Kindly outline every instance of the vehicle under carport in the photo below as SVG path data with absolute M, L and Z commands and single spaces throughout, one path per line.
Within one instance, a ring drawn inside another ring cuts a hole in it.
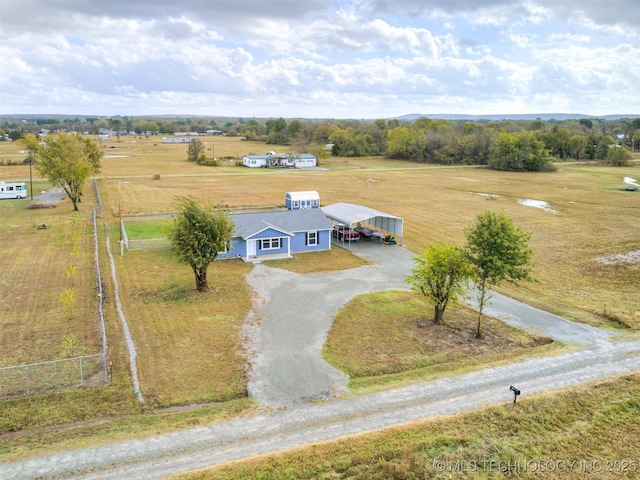
M 333 224 L 341 224 L 348 225 L 350 229 L 361 231 L 381 232 L 383 238 L 389 237 L 393 237 L 396 243 L 401 244 L 403 233 L 403 218 L 361 205 L 340 202 L 322 207 L 321 208 L 324 214 L 330 219 Z M 350 241 L 343 241 L 342 244 L 348 245 Z

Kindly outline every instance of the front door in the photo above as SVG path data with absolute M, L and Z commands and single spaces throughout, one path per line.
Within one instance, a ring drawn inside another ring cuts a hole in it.
M 256 255 L 256 240 L 249 240 L 247 244 L 247 257 L 257 256 Z

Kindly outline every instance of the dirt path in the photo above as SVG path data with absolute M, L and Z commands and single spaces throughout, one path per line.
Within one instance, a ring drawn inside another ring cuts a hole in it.
M 141 440 L 125 442 L 0 466 L 0 479 L 59 478 L 157 478 L 188 470 L 371 430 L 433 416 L 458 412 L 491 404 L 509 404 L 512 400 L 509 384 L 517 385 L 524 396 L 640 369 L 640 340 L 614 343 L 606 332 L 573 323 L 495 294 L 490 313 L 522 328 L 536 328 L 555 338 L 580 343 L 583 350 L 553 357 L 534 359 L 367 396 L 314 403 L 313 399 L 332 397 L 341 392 L 346 378 L 322 361 L 319 352 L 335 312 L 354 295 L 371 290 L 404 287 L 404 278 L 412 267 L 411 254 L 398 247 L 371 250 L 365 243 L 358 247 L 359 254 L 374 258 L 380 263 L 353 270 L 326 274 L 299 275 L 258 265 L 247 278 L 262 300 L 257 302 L 246 332 L 250 343 L 253 367 L 249 384 L 255 399 L 273 407 L 250 417 Z

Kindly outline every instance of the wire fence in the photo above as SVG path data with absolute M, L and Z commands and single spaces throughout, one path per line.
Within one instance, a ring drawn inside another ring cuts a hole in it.
M 157 238 L 155 239 L 148 239 L 128 240 L 126 246 L 127 244 L 127 250 L 132 251 L 157 250 L 172 248 L 168 239 L 164 238 Z
M 103 213 L 102 206 L 101 198 L 99 192 L 95 176 L 94 178 L 93 176 L 92 181 L 93 187 L 96 198 L 97 206 L 97 214 L 98 216 L 102 216 L 102 211 Z
M 130 238 L 126 227 L 125 218 L 129 221 L 145 222 L 151 219 L 156 220 L 170 220 L 175 217 L 175 214 L 168 212 L 153 212 L 155 213 L 135 214 L 129 214 L 121 216 L 120 221 L 120 232 L 121 240 L 127 251 L 133 251 L 156 250 L 171 248 L 171 244 L 168 238 L 158 238 L 134 239 Z
M 58 360 L 0 368 L 0 397 L 7 398 L 26 395 L 40 394 L 55 390 L 77 386 L 97 386 L 105 383 L 106 365 L 104 354 L 100 354 L 76 357 Z
M 97 228 L 97 213 L 95 209 L 92 213 L 96 278 L 99 303 L 98 307 L 102 342 L 102 353 L 14 366 L 0 367 L 0 398 L 8 398 L 20 396 L 46 393 L 55 390 L 80 386 L 97 386 L 106 383 L 108 376 L 107 353 L 107 341 L 103 308 L 103 284 L 100 269 Z

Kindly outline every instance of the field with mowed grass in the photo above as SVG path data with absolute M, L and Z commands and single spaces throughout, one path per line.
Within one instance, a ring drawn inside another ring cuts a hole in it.
M 73 214 L 70 201 L 64 201 L 55 208 L 29 210 L 30 199 L 0 201 L 0 246 L 0 323 L 2 330 L 0 354 L 0 367 L 102 352 L 99 320 L 97 314 L 97 295 L 92 220 L 91 216 L 92 198 L 88 195 L 82 213 Z M 64 291 L 73 291 L 73 301 L 64 298 Z M 46 184 L 37 181 L 36 188 L 47 188 Z
M 391 290 L 356 296 L 336 317 L 323 347 L 323 355 L 332 365 L 350 376 L 349 386 L 352 392 L 359 395 L 386 388 L 392 385 L 400 386 L 420 379 L 433 378 L 453 372 L 460 373 L 497 364 L 501 361 L 554 353 L 563 348 L 548 337 L 515 328 L 488 316 L 484 322 L 482 339 L 475 339 L 477 312 L 464 305 L 450 305 L 445 314 L 445 325 L 434 325 L 431 316 L 433 308 L 422 295 L 412 292 Z
M 361 204 L 403 217 L 405 221 L 403 244 L 417 254 L 428 243 L 447 241 L 460 245 L 464 242 L 464 229 L 472 224 L 478 214 L 487 209 L 503 211 L 520 227 L 533 233 L 531 243 L 534 249 L 534 274 L 540 283 L 502 288 L 509 294 L 572 319 L 597 325 L 620 324 L 636 329 L 640 327 L 640 298 L 637 294 L 638 262 L 625 262 L 624 257 L 640 249 L 640 193 L 619 190 L 624 175 L 640 179 L 640 164 L 622 168 L 585 164 L 559 164 L 555 173 L 524 173 L 500 172 L 474 167 L 441 167 L 373 158 L 342 159 L 332 158 L 321 162 L 325 171 L 277 170 L 207 167 L 198 167 L 199 176 L 186 175 L 152 180 L 151 173 L 143 177 L 129 177 L 126 184 L 116 178 L 103 178 L 100 183 L 103 200 L 111 207 L 110 214 L 116 216 L 119 204 L 124 213 L 160 212 L 171 211 L 175 196 L 188 194 L 212 203 L 236 208 L 246 206 L 282 206 L 286 191 L 313 190 L 319 191 L 322 205 L 340 202 Z M 527 200 L 547 202 L 548 210 L 521 204 Z M 600 258 L 618 254 L 622 260 L 607 264 Z
M 250 309 L 251 294 L 244 279 L 251 267 L 239 260 L 219 262 L 209 268 L 208 277 L 210 292 L 197 293 L 190 266 L 178 264 L 171 250 L 154 251 L 130 252 L 116 260 L 124 312 L 137 347 L 141 386 L 148 406 L 166 406 L 223 401 L 246 396 L 244 376 L 246 361 L 240 342 L 240 329 Z
M 504 293 L 570 319 L 636 336 L 640 330 L 640 265 L 635 252 L 640 251 L 640 193 L 619 190 L 623 175 L 640 179 L 640 162 L 624 169 L 590 164 L 559 164 L 557 172 L 544 174 L 497 172 L 475 167 L 442 167 L 390 160 L 378 157 L 325 159 L 314 171 L 250 169 L 234 165 L 245 154 L 288 149 L 229 137 L 203 137 L 207 154 L 224 160 L 221 167 L 206 167 L 187 162 L 187 144 L 163 145 L 160 137 L 124 137 L 103 143 L 102 171 L 96 178 L 103 209 L 98 230 L 112 377 L 107 387 L 78 389 L 0 402 L 0 438 L 5 441 L 0 458 L 13 458 L 58 449 L 63 445 L 95 444 L 123 436 L 124 429 L 144 435 L 159 431 L 147 425 L 160 414 L 149 412 L 155 408 L 195 404 L 233 404 L 233 415 L 254 408 L 246 398 L 245 357 L 241 327 L 251 306 L 252 294 L 243 278 L 252 267 L 237 260 L 216 262 L 209 268 L 210 293 L 198 294 L 190 267 L 179 263 L 168 249 L 132 251 L 119 256 L 118 219 L 122 213 L 134 239 L 156 238 L 163 233 L 163 221 L 134 218 L 128 215 L 173 211 L 176 196 L 185 195 L 232 208 L 282 206 L 287 191 L 317 190 L 323 205 L 339 202 L 361 204 L 405 218 L 403 245 L 417 254 L 429 243 L 447 241 L 462 246 L 465 230 L 486 208 L 505 212 L 519 227 L 532 232 L 535 284 L 501 287 Z M 101 351 L 90 214 L 97 201 L 88 182 L 78 216 L 74 216 L 68 199 L 49 209 L 28 210 L 29 200 L 0 201 L 0 312 L 0 366 L 38 362 Z M 456 345 L 456 338 L 465 339 L 467 323 L 474 325 L 474 314 L 463 307 L 446 311 L 445 319 L 454 332 L 415 327 L 415 319 L 422 308 L 426 318 L 433 309 L 405 292 L 366 295 L 344 309 L 327 341 L 326 354 L 353 375 L 352 386 L 363 392 L 480 366 L 470 359 L 478 357 L 489 363 L 502 361 L 494 349 L 508 348 L 510 357 L 554 352 L 543 339 L 507 328 L 500 321 L 486 326 L 496 337 L 491 344 Z M 108 231 L 125 314 L 138 352 L 139 377 L 146 405 L 138 405 L 133 394 L 122 328 L 115 308 L 114 291 L 106 245 Z M 297 255 L 292 259 L 268 264 L 302 273 L 356 267 L 364 262 L 336 246 L 329 252 Z M 0 181 L 29 181 L 29 169 L 17 143 L 0 143 Z M 401 303 L 410 310 L 389 312 L 372 319 L 364 307 Z M 72 281 L 75 294 L 73 312 L 60 298 Z M 88 421 L 63 432 L 43 436 L 42 429 Z M 33 168 L 34 193 L 49 188 Z M 547 210 L 521 204 L 526 199 L 548 202 Z M 384 321 L 388 313 L 398 333 L 389 337 Z M 167 429 L 184 427 L 181 420 L 160 422 Z M 82 428 L 82 440 L 73 438 L 78 428 Z M 357 334 L 358 348 L 349 348 Z

